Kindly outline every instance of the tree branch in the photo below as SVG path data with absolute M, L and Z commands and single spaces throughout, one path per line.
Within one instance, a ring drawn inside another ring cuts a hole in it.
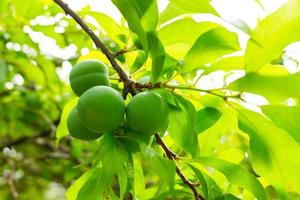
M 9 187 L 12 197 L 15 200 L 17 200 L 19 196 L 19 194 L 14 183 L 14 176 L 13 178 L 14 172 L 14 165 L 13 160 L 12 160 L 9 158 L 7 158 L 7 163 L 9 164 L 10 168 L 10 170 L 7 176 L 7 183 Z
M 124 85 L 123 97 L 125 98 L 128 92 L 134 96 L 136 93 L 135 88 L 153 88 L 161 85 L 151 85 L 153 84 L 146 85 L 142 85 L 134 81 L 122 68 L 115 60 L 115 56 L 95 34 L 82 19 L 79 15 L 78 15 L 65 3 L 61 0 L 52 0 L 63 9 L 66 14 L 71 16 L 83 29 L 90 37 L 93 41 L 98 49 L 99 49 L 103 52 L 110 62 L 112 66 L 119 76 Z M 202 200 L 204 199 L 198 192 L 196 188 L 196 184 L 188 180 L 176 164 L 176 172 L 182 180 L 192 191 L 196 200 Z M 176 154 L 171 151 L 165 144 L 159 135 L 155 134 L 156 139 L 158 144 L 162 147 L 165 153 L 170 160 L 174 160 L 177 158 Z
M 192 191 L 194 195 L 195 200 L 204 200 L 204 199 L 198 192 L 196 188 L 196 187 L 200 185 L 199 183 L 195 183 L 190 181 L 182 172 L 179 167 L 178 167 L 175 162 L 176 172 L 178 175 L 182 180 Z M 170 150 L 163 141 L 158 134 L 155 134 L 155 137 L 157 142 L 164 150 L 167 156 L 170 160 L 175 160 L 177 159 L 177 155 Z
M 61 7 L 67 15 L 70 15 L 82 28 L 90 37 L 93 41 L 97 48 L 101 50 L 105 55 L 110 62 L 115 71 L 117 72 L 120 78 L 124 83 L 125 85 L 129 85 L 132 84 L 133 80 L 130 77 L 120 66 L 117 62 L 116 63 L 115 57 L 106 46 L 96 35 L 83 20 L 83 19 L 74 12 L 67 4 L 60 0 L 52 0 Z

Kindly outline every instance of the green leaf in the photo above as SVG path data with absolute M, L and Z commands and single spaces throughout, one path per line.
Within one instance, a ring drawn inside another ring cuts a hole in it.
M 265 194 L 264 189 L 260 183 L 255 177 L 255 176 L 250 173 L 246 170 L 238 165 L 222 160 L 216 158 L 210 157 L 203 157 L 196 160 L 198 161 L 198 162 L 205 165 L 213 167 L 225 175 L 229 182 L 233 184 L 241 187 L 244 188 L 256 196 L 257 198 L 262 200 L 267 199 Z
M 175 95 L 178 105 L 179 103 L 178 107 L 172 107 L 170 111 L 169 118 L 169 124 L 168 129 L 167 129 L 172 139 L 177 143 L 185 150 L 191 154 L 192 156 L 196 156 L 198 152 L 198 143 L 197 134 L 194 128 L 195 118 L 195 109 L 193 105 L 188 101 L 181 97 Z
M 285 131 L 277 127 L 261 115 L 257 113 L 241 108 L 236 108 L 239 113 L 239 128 L 250 135 L 250 156 L 253 168 L 255 172 L 264 178 L 276 188 L 282 199 L 287 199 L 287 191 L 291 191 L 300 192 L 300 175 L 297 170 L 300 169 L 300 145 Z
M 45 78 L 43 73 L 41 69 L 37 65 L 32 63 L 32 60 L 22 57 L 18 54 L 11 54 L 6 57 L 7 62 L 11 64 L 17 68 L 22 74 L 26 79 L 28 81 L 33 83 L 37 85 L 44 86 L 45 82 Z
M 161 79 L 162 82 L 167 81 L 169 81 L 172 77 L 174 74 L 176 68 L 179 64 L 178 60 L 177 60 L 170 56 L 171 55 L 166 54 L 165 56 L 164 65 L 162 70 L 162 74 L 161 74 L 164 79 L 164 80 Z
M 7 78 L 8 74 L 8 69 L 6 63 L 2 60 L 0 60 L 0 90 L 1 88 L 7 80 L 8 76 Z
M 130 69 L 130 73 L 133 73 L 140 69 L 144 64 L 146 62 L 147 58 L 147 57 L 143 51 L 140 51 L 137 56 Z
M 145 180 L 142 167 L 140 161 L 137 157 L 138 156 L 134 156 L 134 188 L 133 192 L 134 196 L 142 197 L 143 194 L 145 190 Z
M 78 193 L 81 188 L 90 178 L 90 177 L 95 175 L 96 168 L 95 168 L 86 172 L 78 179 L 69 187 L 66 193 L 66 199 L 69 200 L 76 200 L 77 198 Z
M 107 176 L 103 168 L 98 168 L 98 167 L 94 169 L 93 173 L 89 178 L 84 184 L 79 191 L 77 196 L 76 200 L 105 200 L 103 192 L 106 190 L 109 185 L 109 184 L 111 181 L 112 177 Z
M 67 120 L 68 116 L 71 111 L 77 104 L 79 98 L 75 98 L 67 103 L 64 107 L 61 115 L 60 122 L 56 130 L 56 141 L 58 144 L 60 140 L 64 137 L 68 135 L 69 135 L 69 133 L 67 127 Z
M 118 173 L 118 180 L 120 191 L 120 198 L 123 198 L 127 191 L 128 184 L 128 180 L 127 175 L 128 177 L 127 168 L 123 167 L 118 171 L 117 175 Z
M 271 101 L 280 101 L 285 100 L 291 97 L 295 98 L 300 99 L 300 94 L 296 88 L 295 90 L 295 86 L 300 84 L 300 72 L 292 75 L 275 76 L 267 75 L 263 75 L 255 73 L 250 73 L 243 77 L 235 81 L 229 85 L 229 89 L 237 91 L 254 93 L 261 95 L 265 97 Z
M 170 0 L 170 2 L 174 4 L 178 7 L 188 12 L 193 13 L 209 13 L 216 14 L 215 10 L 213 8 L 210 3 L 211 0 L 191 0 L 187 1 L 183 0 Z
M 46 83 L 46 87 L 49 87 L 52 91 L 57 92 L 59 92 L 61 88 L 62 83 L 61 82 L 55 70 L 55 66 L 53 62 L 42 57 L 37 57 L 35 60 L 38 64 L 42 70 L 43 74 L 44 74 Z
M 221 116 L 222 114 L 220 111 L 212 107 L 207 107 L 202 109 L 198 111 L 197 110 L 196 119 L 196 126 L 195 128 L 197 133 L 200 133 L 204 131 L 214 125 Z
M 111 1 L 115 4 L 122 14 L 127 21 L 130 29 L 135 33 L 137 34 L 142 43 L 145 50 L 147 51 L 149 46 L 147 32 L 151 32 L 154 31 L 157 25 L 158 21 L 158 10 L 156 2 L 156 0 L 146 0 L 142 1 L 136 0 L 113 0 Z
M 93 17 L 94 17 L 101 27 L 106 33 L 109 36 L 115 41 L 119 42 L 117 43 L 122 43 L 122 42 L 118 36 L 124 34 L 126 34 L 126 29 L 117 24 L 115 20 L 109 16 L 103 13 L 98 12 L 88 11 L 89 12 L 84 12 L 84 14 L 87 14 Z
M 220 25 L 210 22 L 197 22 L 190 18 L 184 18 L 171 23 L 166 25 L 161 28 L 158 32 L 159 37 L 164 45 L 171 45 L 177 43 L 186 43 L 192 45 L 197 39 L 200 35 L 206 32 L 211 29 L 215 28 Z
M 213 14 L 218 15 L 210 3 L 210 0 L 192 0 L 188 1 L 180 0 L 170 0 L 168 5 L 166 9 L 161 13 L 160 18 L 160 24 L 161 24 L 171 19 L 183 14 L 202 13 L 209 13 Z
M 240 199 L 231 194 L 227 194 L 223 195 L 220 197 L 216 199 L 218 200 L 240 200 Z
M 121 170 L 128 158 L 128 155 L 126 150 L 118 146 L 117 142 L 114 137 L 113 133 L 106 133 L 102 138 L 99 145 L 99 148 L 96 154 L 94 162 L 99 163 L 97 168 L 94 176 L 93 176 L 83 185 L 78 194 L 77 200 L 84 200 L 82 199 L 91 200 L 97 200 L 104 199 L 104 193 L 113 180 L 114 176 Z
M 263 66 L 279 56 L 287 45 L 300 39 L 299 31 L 300 29 L 300 12 L 299 14 L 300 6 L 300 0 L 290 0 L 275 12 L 259 22 L 255 30 L 253 30 L 252 34 L 247 46 L 245 57 L 245 62 L 247 71 L 250 72 L 256 71 Z
M 155 157 L 151 159 L 150 164 L 155 173 L 158 175 L 160 180 L 167 183 L 171 191 L 174 187 L 175 169 L 175 163 L 172 161 L 165 158 L 162 158 L 158 156 L 155 156 Z
M 194 172 L 200 183 L 201 183 L 202 189 L 205 199 L 210 200 L 214 200 L 218 197 L 222 195 L 222 191 L 220 187 L 217 184 L 209 175 L 205 173 L 200 171 L 200 170 L 195 167 L 191 165 L 190 166 L 191 168 Z
M 300 145 L 300 108 L 299 106 L 295 106 L 275 105 L 266 105 L 268 106 L 263 106 L 261 107 L 264 114 L 266 114 L 273 122 L 277 126 L 280 128 L 285 129 Z
M 182 70 L 184 72 L 188 72 L 193 71 L 197 69 L 205 68 L 205 64 L 212 63 L 218 58 L 224 55 L 240 50 L 237 35 L 234 33 L 229 31 L 222 27 L 220 27 L 211 30 L 203 34 L 199 37 L 185 57 L 185 64 Z
M 152 61 L 152 71 L 151 69 L 152 77 L 152 82 L 156 83 L 158 80 L 161 74 L 162 69 L 164 64 L 165 58 L 165 54 L 164 47 L 160 40 L 155 32 L 151 32 L 147 34 L 149 43 L 149 50 L 151 55 Z
M 211 66 L 206 68 L 204 72 L 204 74 L 208 74 L 215 71 L 221 70 L 227 72 L 233 70 L 239 70 L 244 69 L 244 56 L 235 56 L 231 57 L 226 57 L 219 60 L 213 63 Z
M 202 34 L 208 31 L 209 30 L 219 26 L 220 25 L 210 22 L 197 22 L 190 18 L 183 18 L 185 19 L 181 19 L 162 27 L 158 32 L 159 37 L 164 45 L 166 50 L 169 54 L 177 59 L 183 59 L 183 58 L 196 40 Z

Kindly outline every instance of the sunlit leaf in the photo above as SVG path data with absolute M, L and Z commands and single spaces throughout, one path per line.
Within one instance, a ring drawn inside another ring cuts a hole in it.
M 265 97 L 271 101 L 280 101 L 285 100 L 292 97 L 295 98 L 300 99 L 300 94 L 296 88 L 295 90 L 295 86 L 300 84 L 300 73 L 298 73 L 291 75 L 274 76 L 268 75 L 263 75 L 255 73 L 251 73 L 235 81 L 229 85 L 229 88 L 236 91 L 247 92 L 253 93 L 261 95 Z
M 266 195 L 265 194 L 264 189 L 260 183 L 255 177 L 255 176 L 250 173 L 246 170 L 238 165 L 222 160 L 216 158 L 210 157 L 204 157 L 197 159 L 198 162 L 205 165 L 213 167 L 225 175 L 228 180 L 233 184 L 237 185 L 243 188 L 244 188 L 253 194 L 259 199 L 263 199 L 262 200 L 266 199 Z
M 240 70 L 244 69 L 244 57 L 242 56 L 234 56 L 232 57 L 226 57 L 219 60 L 213 63 L 211 66 L 206 68 L 204 72 L 204 74 L 208 74 L 215 71 L 221 70 L 227 72 L 233 70 Z
M 147 32 L 151 32 L 154 31 L 157 25 L 158 21 L 158 10 L 157 5 L 155 0 L 147 0 L 143 1 L 133 0 L 113 0 L 111 1 L 115 4 L 122 14 L 127 21 L 130 29 L 139 36 L 139 38 L 141 41 L 145 50 L 148 50 L 149 45 L 148 39 Z
M 255 30 L 252 31 L 250 40 L 248 41 L 245 57 L 245 62 L 247 71 L 250 72 L 256 71 L 263 66 L 279 56 L 287 45 L 295 41 L 300 40 L 299 29 L 300 31 L 300 13 L 298 12 L 300 8 L 300 2 L 297 0 L 290 0 L 275 12 L 259 22 Z
M 209 200 L 213 200 L 222 195 L 222 191 L 221 189 L 213 179 L 212 177 L 211 177 L 207 174 L 201 171 L 195 167 L 194 166 L 190 166 L 192 170 L 193 170 L 195 174 L 202 186 L 202 189 L 205 199 Z
M 78 101 L 78 98 L 75 98 L 67 103 L 64 107 L 61 115 L 60 122 L 56 130 L 56 136 L 57 144 L 61 139 L 69 134 L 67 127 L 67 120 L 68 116 L 71 111 L 76 105 Z
M 201 35 L 194 44 L 191 49 L 187 54 L 185 58 L 185 64 L 182 70 L 183 72 L 187 72 L 191 71 L 205 67 L 205 64 L 212 63 L 218 58 L 224 55 L 240 50 L 238 39 L 236 34 L 227 30 L 221 27 L 220 28 L 216 28 L 209 31 Z
M 117 43 L 122 43 L 122 42 L 119 37 L 120 35 L 125 34 L 126 34 L 127 31 L 117 23 L 114 19 L 107 15 L 103 13 L 98 12 L 88 11 L 89 12 L 85 12 L 85 14 L 89 15 L 95 18 L 96 20 L 99 24 L 102 30 L 104 30 L 107 35 L 113 39 L 113 40 L 119 42 Z
M 261 107 L 264 113 L 265 114 L 279 127 L 286 130 L 300 145 L 300 108 L 299 106 L 295 106 L 275 105 L 266 105 L 268 106 L 263 106 Z
M 149 51 L 151 55 L 152 61 L 152 80 L 155 84 L 156 83 L 160 75 L 164 64 L 165 58 L 165 53 L 163 44 L 161 42 L 157 36 L 158 35 L 154 32 L 151 32 L 147 34 L 149 43 Z
M 300 167 L 300 145 L 285 131 L 277 127 L 261 115 L 257 113 L 241 108 L 235 108 L 239 111 L 240 128 L 250 136 L 250 156 L 253 167 L 256 173 L 263 177 L 272 184 L 280 195 L 282 199 L 286 199 L 287 195 L 287 191 L 293 191 L 300 192 L 300 176 L 297 172 Z
M 160 17 L 160 23 L 166 22 L 167 21 L 182 14 L 201 13 L 206 13 L 217 14 L 213 7 L 211 6 L 210 1 L 212 0 L 192 0 L 188 1 L 180 0 L 170 0 L 170 1 L 167 7 L 163 12 Z
M 175 169 L 175 165 L 174 162 L 165 158 L 162 158 L 157 156 L 152 159 L 151 160 L 151 164 L 152 168 L 159 177 L 160 180 L 166 182 L 171 190 L 174 188 Z
M 66 199 L 69 200 L 76 200 L 77 198 L 78 193 L 82 186 L 89 180 L 91 176 L 95 175 L 96 168 L 95 168 L 86 172 L 71 185 L 68 189 L 66 193 Z
M 142 167 L 139 159 L 137 158 L 135 158 L 134 161 L 134 187 L 133 194 L 136 196 L 142 196 L 144 194 L 145 190 L 145 180 Z
M 179 104 L 179 107 L 175 107 L 170 110 L 169 122 L 168 131 L 170 135 L 179 145 L 193 156 L 195 156 L 198 152 L 198 143 L 197 136 L 196 132 L 194 128 L 195 118 L 195 109 L 191 103 L 180 97 L 176 98 Z
M 197 110 L 196 119 L 196 126 L 195 128 L 197 133 L 200 133 L 204 131 L 215 124 L 220 117 L 221 117 L 222 113 L 216 109 L 212 107 L 207 107 L 198 111 Z
M 200 35 L 206 32 L 211 29 L 215 28 L 220 25 L 210 22 L 197 22 L 195 21 L 191 18 L 184 18 L 171 23 L 161 28 L 158 32 L 159 37 L 164 45 L 170 45 L 176 43 L 186 43 L 192 45 L 197 39 Z

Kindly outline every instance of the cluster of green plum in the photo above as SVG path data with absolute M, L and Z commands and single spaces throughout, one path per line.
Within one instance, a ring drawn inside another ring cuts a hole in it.
M 93 140 L 98 138 L 105 133 L 109 132 L 113 132 L 120 127 L 127 127 L 130 129 L 125 131 L 125 134 L 132 132 L 145 136 L 150 136 L 165 129 L 168 123 L 168 105 L 158 93 L 151 91 L 145 91 L 138 94 L 133 97 L 126 106 L 125 102 L 119 92 L 111 87 L 107 67 L 101 62 L 94 60 L 87 60 L 78 63 L 74 66 L 69 76 L 71 87 L 75 94 L 80 97 L 78 103 L 68 116 L 67 125 L 70 135 L 76 138 L 84 140 Z

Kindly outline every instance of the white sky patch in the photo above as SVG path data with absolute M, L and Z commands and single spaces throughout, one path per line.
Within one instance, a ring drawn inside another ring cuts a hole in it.
M 289 0 L 258 0 L 263 4 L 264 10 L 265 10 L 267 14 L 271 13 L 275 11 L 281 6 Z
M 24 81 L 24 78 L 19 74 L 15 74 L 13 78 L 12 79 L 12 83 L 16 85 L 20 85 L 19 86 L 23 85 Z
M 258 19 L 262 19 L 265 14 L 261 7 L 252 0 L 242 0 L 244 1 L 238 0 L 213 0 L 212 3 L 213 6 L 222 17 L 226 20 L 231 21 L 233 22 L 237 20 L 241 20 L 245 22 L 249 27 L 253 28 L 256 26 Z
M 85 47 L 86 48 L 82 48 L 81 51 L 81 55 L 86 55 L 91 51 L 89 49 Z
M 14 85 L 12 82 L 6 82 L 5 84 L 5 88 L 10 89 L 8 90 L 13 89 Z
M 33 31 L 29 26 L 24 26 L 24 32 L 29 34 L 29 35 L 32 40 L 33 41 L 39 44 L 39 49 L 40 47 L 41 52 L 47 56 L 61 58 L 59 59 L 67 60 L 75 56 L 76 55 L 77 47 L 76 45 L 72 44 L 64 48 L 60 48 L 57 44 L 56 40 L 43 34 L 42 32 Z
M 262 96 L 254 94 L 244 92 L 243 94 L 242 92 L 242 99 L 243 99 L 248 103 L 252 105 L 258 106 L 267 105 L 269 104 L 268 100 Z
M 65 61 L 62 63 L 62 67 L 60 67 L 56 68 L 56 72 L 61 80 L 68 84 L 69 84 L 69 73 L 71 72 L 72 68 L 72 66 L 70 62 L 66 61 Z

